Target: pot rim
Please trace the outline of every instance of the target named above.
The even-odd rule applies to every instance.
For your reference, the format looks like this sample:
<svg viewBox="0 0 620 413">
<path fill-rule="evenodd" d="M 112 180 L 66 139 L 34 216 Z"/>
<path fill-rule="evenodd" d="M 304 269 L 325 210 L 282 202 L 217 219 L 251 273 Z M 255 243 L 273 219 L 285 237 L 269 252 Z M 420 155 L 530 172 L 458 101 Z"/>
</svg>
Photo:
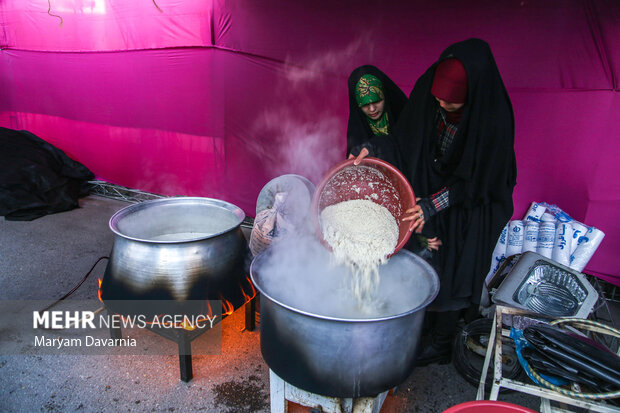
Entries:
<svg viewBox="0 0 620 413">
<path fill-rule="evenodd" d="M 406 253 L 409 255 L 426 270 L 432 281 L 431 288 L 435 288 L 434 292 L 430 294 L 421 304 L 403 313 L 396 314 L 382 317 L 370 318 L 346 318 L 327 316 L 314 313 L 296 308 L 275 299 L 269 294 L 257 283 L 255 275 L 256 272 L 255 263 L 264 260 L 269 252 L 269 248 L 256 256 L 252 261 L 250 267 L 250 276 L 253 284 L 258 291 L 268 299 L 278 305 L 296 313 L 313 318 L 331 321 L 350 323 L 363 323 L 387 321 L 387 320 L 401 318 L 417 312 L 431 304 L 438 294 L 440 286 L 439 278 L 436 272 L 428 262 L 407 250 L 402 250 L 398 253 Z"/>
<path fill-rule="evenodd" d="M 176 244 L 197 241 L 216 237 L 230 231 L 235 228 L 239 227 L 246 216 L 243 210 L 235 205 L 225 201 L 217 199 L 204 197 L 171 197 L 145 201 L 133 204 L 123 208 L 112 215 L 109 221 L 109 228 L 117 235 L 128 240 L 157 244 Z M 239 222 L 222 231 L 205 236 L 180 240 L 156 240 L 133 237 L 122 233 L 118 228 L 118 222 L 122 219 L 129 215 L 145 209 L 151 208 L 155 205 L 168 205 L 170 204 L 199 204 L 217 207 L 225 209 L 237 216 Z"/>
</svg>

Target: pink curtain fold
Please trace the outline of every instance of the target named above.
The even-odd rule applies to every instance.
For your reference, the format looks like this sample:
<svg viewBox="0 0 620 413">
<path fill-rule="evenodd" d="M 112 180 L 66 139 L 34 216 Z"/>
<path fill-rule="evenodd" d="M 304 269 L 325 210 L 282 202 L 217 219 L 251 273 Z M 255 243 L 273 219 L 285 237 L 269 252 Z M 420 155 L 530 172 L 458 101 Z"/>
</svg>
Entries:
<svg viewBox="0 0 620 413">
<path fill-rule="evenodd" d="M 489 42 L 514 105 L 518 180 L 514 195 L 515 218 L 521 218 L 532 201 L 555 203 L 576 219 L 603 230 L 607 236 L 585 271 L 620 284 L 620 229 L 615 216 L 620 209 L 620 169 L 616 160 L 620 144 L 618 81 L 620 74 L 620 2 L 613 0 L 488 1 L 387 1 L 374 5 L 350 1 L 295 2 L 280 0 L 152 0 L 138 1 L 102 0 L 51 0 L 49 14 L 47 0 L 0 1 L 0 126 L 28 130 L 59 147 L 91 169 L 99 179 L 160 194 L 205 196 L 228 200 L 253 217 L 257 193 L 270 178 L 286 173 L 299 173 L 316 183 L 327 169 L 344 157 L 348 111 L 346 80 L 352 69 L 363 64 L 376 64 L 408 94 L 416 80 L 450 43 L 477 36 Z"/>
</svg>

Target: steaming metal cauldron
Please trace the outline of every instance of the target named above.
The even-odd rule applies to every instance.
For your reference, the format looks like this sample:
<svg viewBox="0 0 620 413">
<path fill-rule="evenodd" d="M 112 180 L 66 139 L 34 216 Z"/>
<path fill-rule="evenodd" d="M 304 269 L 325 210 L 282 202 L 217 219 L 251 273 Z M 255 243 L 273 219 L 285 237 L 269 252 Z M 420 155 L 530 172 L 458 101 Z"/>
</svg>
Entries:
<svg viewBox="0 0 620 413">
<path fill-rule="evenodd" d="M 247 282 L 245 264 L 247 244 L 239 226 L 246 216 L 241 209 L 227 202 L 215 199 L 195 197 L 178 197 L 161 199 L 134 204 L 119 211 L 111 217 L 109 225 L 115 235 L 113 247 L 101 286 L 101 298 L 110 309 L 110 303 L 117 307 L 112 309 L 120 313 L 129 313 L 127 309 L 118 307 L 125 300 L 159 300 L 178 303 L 209 299 L 216 300 L 224 298 L 232 303 L 243 299 L 240 286 Z"/>
<path fill-rule="evenodd" d="M 398 254 L 398 259 L 402 259 L 411 271 L 411 275 L 421 291 L 412 308 L 400 314 L 372 319 L 348 319 L 318 315 L 300 309 L 273 296 L 265 287 L 267 274 L 261 272 L 268 264 L 269 251 L 256 256 L 251 266 L 252 281 L 261 294 L 260 306 L 261 320 L 261 352 L 267 364 L 279 377 L 297 387 L 310 392 L 326 396 L 347 398 L 358 397 L 373 397 L 401 383 L 411 374 L 426 306 L 432 302 L 439 290 L 439 281 L 436 273 L 428 263 L 409 251 L 401 250 Z M 317 304 L 321 304 L 321 297 L 317 297 Z M 297 274 L 290 274 L 292 280 Z"/>
</svg>

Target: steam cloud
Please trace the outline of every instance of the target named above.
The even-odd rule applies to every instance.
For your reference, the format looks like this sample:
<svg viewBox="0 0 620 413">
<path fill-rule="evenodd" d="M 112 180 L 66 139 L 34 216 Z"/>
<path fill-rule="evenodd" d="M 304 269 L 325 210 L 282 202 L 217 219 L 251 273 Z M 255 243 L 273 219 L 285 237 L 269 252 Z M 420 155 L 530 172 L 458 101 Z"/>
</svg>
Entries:
<svg viewBox="0 0 620 413">
<path fill-rule="evenodd" d="M 316 183 L 331 166 L 344 159 L 345 153 L 346 120 L 342 115 L 347 112 L 348 103 L 346 99 L 337 99 L 347 97 L 347 73 L 343 73 L 343 68 L 350 68 L 350 63 L 362 50 L 366 53 L 373 53 L 369 35 L 364 35 L 342 50 L 328 50 L 315 57 L 296 64 L 287 59 L 283 81 L 275 87 L 276 103 L 266 108 L 256 121 L 253 129 L 263 134 L 267 133 L 277 144 L 268 151 L 263 147 L 255 146 L 252 150 L 264 152 L 265 158 L 270 160 L 267 165 L 268 171 L 276 176 L 288 173 L 293 173 L 301 175 Z"/>
<path fill-rule="evenodd" d="M 350 287 L 353 275 L 346 266 L 336 264 L 330 252 L 312 235 L 297 235 L 292 238 L 283 238 L 275 242 L 264 256 L 260 256 L 260 264 L 255 260 L 252 266 L 252 272 L 258 279 L 258 284 L 268 296 L 288 306 L 317 315 L 345 319 L 362 319 L 386 317 L 405 313 L 427 303 L 434 296 L 433 277 L 421 258 L 408 251 L 401 251 L 393 256 L 387 263 L 379 267 L 380 280 L 373 306 L 361 308 Z"/>
</svg>

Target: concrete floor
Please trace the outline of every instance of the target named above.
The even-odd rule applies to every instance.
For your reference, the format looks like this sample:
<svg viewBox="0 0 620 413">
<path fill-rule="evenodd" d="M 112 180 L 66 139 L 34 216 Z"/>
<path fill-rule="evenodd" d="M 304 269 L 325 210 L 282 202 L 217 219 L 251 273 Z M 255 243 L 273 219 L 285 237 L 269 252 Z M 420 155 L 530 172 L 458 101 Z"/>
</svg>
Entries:
<svg viewBox="0 0 620 413">
<path fill-rule="evenodd" d="M 259 329 L 244 332 L 244 311 L 237 311 L 222 322 L 222 355 L 193 356 L 194 379 L 188 383 L 179 380 L 178 356 L 65 356 L 0 355 L 0 412 L 68 411 L 93 412 L 110 411 L 194 412 L 269 412 L 269 371 L 261 356 Z M 128 205 L 124 202 L 93 195 L 80 200 L 80 208 L 67 212 L 50 215 L 28 222 L 0 221 L 0 300 L 51 300 L 61 297 L 78 283 L 99 257 L 109 255 L 114 236 L 107 223 L 114 212 Z M 475 399 L 476 389 L 462 378 L 451 364 L 418 368 L 386 401 L 381 412 L 441 412 L 450 406 Z M 102 278 L 105 264 L 100 263 L 86 281 L 70 299 L 97 299 L 97 278 Z M 501 394 L 499 399 L 538 410 L 539 399 L 519 394 Z"/>
</svg>

